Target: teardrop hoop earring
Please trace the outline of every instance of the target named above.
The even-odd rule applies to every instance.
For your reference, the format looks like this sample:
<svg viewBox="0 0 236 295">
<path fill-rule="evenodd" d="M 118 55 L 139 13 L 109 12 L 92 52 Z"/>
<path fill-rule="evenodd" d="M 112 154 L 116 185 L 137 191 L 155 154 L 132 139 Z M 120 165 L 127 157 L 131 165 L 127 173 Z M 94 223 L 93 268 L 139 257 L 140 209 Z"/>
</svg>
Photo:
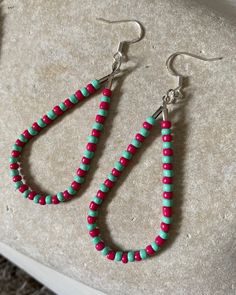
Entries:
<svg viewBox="0 0 236 295">
<path fill-rule="evenodd" d="M 95 197 L 93 199 L 90 204 L 87 219 L 87 227 L 95 248 L 110 260 L 121 261 L 124 263 L 144 260 L 145 259 L 157 253 L 168 237 L 168 234 L 172 221 L 173 189 L 173 146 L 172 139 L 171 122 L 168 118 L 168 105 L 174 103 L 180 99 L 183 95 L 181 91 L 183 87 L 183 76 L 178 74 L 171 66 L 174 58 L 179 55 L 187 55 L 202 60 L 209 61 L 219 60 L 223 58 L 215 58 L 209 59 L 201 57 L 185 52 L 178 52 L 173 54 L 167 59 L 166 64 L 169 73 L 178 78 L 178 86 L 174 89 L 168 90 L 166 95 L 162 99 L 162 104 L 154 114 L 146 119 L 142 125 L 142 127 L 128 146 L 126 150 L 124 150 L 119 160 L 115 162 L 114 167 L 111 172 L 100 186 Z M 105 244 L 101 237 L 99 228 L 97 224 L 98 214 L 99 208 L 106 199 L 108 193 L 112 188 L 137 151 L 142 145 L 155 124 L 157 119 L 162 113 L 163 119 L 161 122 L 162 146 L 163 179 L 162 177 L 163 188 L 162 211 L 163 215 L 161 221 L 161 229 L 153 242 L 152 242 L 143 249 L 134 251 L 117 251 L 105 245 Z"/>
<path fill-rule="evenodd" d="M 108 21 L 103 19 L 99 19 L 109 23 L 134 22 L 139 26 L 139 36 L 132 40 L 126 40 L 119 43 L 117 52 L 113 55 L 112 72 L 109 74 L 97 80 L 94 80 L 86 86 L 77 91 L 44 115 L 32 124 L 32 126 L 22 132 L 15 142 L 12 148 L 11 157 L 9 158 L 10 168 L 10 173 L 15 189 L 22 193 L 23 198 L 31 199 L 35 203 L 42 205 L 49 204 L 58 204 L 58 203 L 70 200 L 75 196 L 83 183 L 84 183 L 86 174 L 90 168 L 90 164 L 96 150 L 99 138 L 103 129 L 103 125 L 108 114 L 112 93 L 111 88 L 114 77 L 120 72 L 120 68 L 123 61 L 124 51 L 124 45 L 129 45 L 138 42 L 143 38 L 144 32 L 142 25 L 138 21 L 134 20 Z M 67 110 L 72 109 L 77 104 L 100 89 L 102 84 L 107 83 L 106 87 L 102 91 L 102 96 L 100 100 L 99 109 L 95 118 L 95 122 L 92 126 L 91 135 L 88 136 L 88 141 L 81 163 L 71 184 L 64 192 L 60 192 L 54 195 L 43 195 L 31 189 L 27 184 L 23 182 L 23 178 L 20 172 L 20 158 L 24 147 L 31 139 L 37 135 L 59 117 L 65 114 Z"/>
</svg>

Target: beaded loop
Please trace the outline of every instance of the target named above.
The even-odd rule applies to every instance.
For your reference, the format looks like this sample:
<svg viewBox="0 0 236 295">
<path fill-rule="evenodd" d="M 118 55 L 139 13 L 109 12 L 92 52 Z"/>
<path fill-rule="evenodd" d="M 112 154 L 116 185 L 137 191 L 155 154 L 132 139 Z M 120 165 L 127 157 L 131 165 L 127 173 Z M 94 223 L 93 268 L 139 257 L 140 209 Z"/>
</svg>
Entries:
<svg viewBox="0 0 236 295">
<path fill-rule="evenodd" d="M 163 192 L 162 209 L 163 215 L 161 221 L 161 228 L 154 241 L 153 241 L 143 249 L 135 251 L 117 251 L 112 249 L 105 245 L 100 235 L 100 231 L 97 225 L 98 211 L 108 193 L 115 184 L 115 183 L 122 172 L 131 160 L 137 149 L 141 147 L 142 143 L 149 134 L 153 126 L 156 122 L 153 117 L 148 117 L 144 123 L 138 134 L 136 134 L 135 138 L 123 153 L 120 159 L 116 162 L 112 171 L 104 182 L 100 186 L 96 195 L 90 203 L 87 219 L 88 224 L 87 225 L 88 230 L 96 249 L 99 251 L 110 260 L 119 261 L 125 263 L 144 260 L 149 257 L 155 255 L 160 249 L 168 237 L 168 233 L 172 222 L 173 188 L 173 168 L 172 161 L 173 151 L 172 147 L 171 125 L 171 121 L 162 121 L 161 123 L 163 147 L 163 156 L 162 160 L 163 164 L 163 177 L 162 181 L 163 185 Z"/>
<path fill-rule="evenodd" d="M 102 92 L 98 113 L 95 118 L 95 122 L 92 127 L 91 135 L 89 136 L 87 145 L 79 167 L 72 183 L 64 192 L 59 192 L 52 196 L 48 195 L 44 196 L 37 193 L 29 189 L 29 186 L 23 182 L 19 169 L 20 159 L 23 149 L 30 139 L 39 134 L 41 130 L 45 128 L 60 116 L 64 114 L 68 110 L 74 107 L 78 103 L 101 88 L 101 84 L 98 80 L 94 80 L 89 84 L 80 90 L 78 90 L 72 95 L 57 105 L 51 110 L 44 115 L 38 121 L 33 123 L 31 127 L 22 132 L 16 141 L 12 148 L 11 157 L 9 158 L 10 168 L 10 174 L 14 183 L 14 187 L 21 192 L 23 197 L 33 201 L 33 202 L 41 205 L 50 204 L 57 204 L 72 199 L 83 183 L 86 175 L 90 168 L 90 164 L 96 150 L 96 148 L 108 111 L 112 93 L 110 89 L 104 88 Z M 106 101 L 104 103 L 104 97 L 106 97 Z"/>
</svg>

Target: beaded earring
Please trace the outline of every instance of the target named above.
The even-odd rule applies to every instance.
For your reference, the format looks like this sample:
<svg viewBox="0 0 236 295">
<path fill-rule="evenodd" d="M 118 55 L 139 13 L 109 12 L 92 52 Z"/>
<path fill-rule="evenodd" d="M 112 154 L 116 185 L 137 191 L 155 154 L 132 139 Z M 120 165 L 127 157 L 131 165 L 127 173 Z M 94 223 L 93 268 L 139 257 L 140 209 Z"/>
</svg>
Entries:
<svg viewBox="0 0 236 295">
<path fill-rule="evenodd" d="M 176 73 L 176 71 L 172 69 L 171 65 L 174 58 L 179 55 L 187 55 L 202 60 L 209 61 L 219 60 L 223 58 L 214 58 L 208 59 L 184 52 L 178 52 L 173 54 L 167 59 L 166 64 L 168 71 L 173 75 L 178 78 L 178 86 L 174 89 L 168 90 L 166 95 L 162 99 L 162 104 L 154 114 L 146 119 L 142 125 L 142 127 L 128 146 L 126 150 L 124 150 L 118 162 L 115 162 L 114 167 L 111 172 L 100 186 L 96 195 L 90 203 L 87 219 L 87 227 L 91 238 L 96 250 L 100 251 L 102 255 L 107 257 L 110 260 L 121 261 L 124 263 L 143 260 L 156 254 L 163 245 L 168 237 L 168 234 L 172 221 L 173 189 L 173 146 L 172 139 L 171 122 L 168 118 L 168 105 L 174 103 L 180 99 L 183 95 L 181 91 L 183 87 L 183 79 L 184 77 Z M 163 176 L 162 180 L 163 188 L 162 211 L 163 215 L 161 219 L 160 231 L 153 242 L 152 242 L 143 249 L 134 251 L 117 251 L 105 245 L 105 244 L 101 237 L 99 228 L 97 224 L 98 214 L 99 208 L 106 199 L 108 193 L 112 188 L 137 151 L 142 145 L 150 133 L 157 121 L 157 119 L 162 113 L 163 119 L 160 123 L 162 139 L 162 160 Z"/>
<path fill-rule="evenodd" d="M 119 43 L 118 50 L 113 56 L 112 72 L 98 80 L 94 80 L 86 86 L 77 91 L 44 115 L 32 124 L 32 126 L 22 132 L 15 142 L 12 148 L 11 157 L 9 158 L 10 168 L 10 173 L 15 189 L 22 193 L 23 198 L 27 198 L 37 204 L 43 205 L 48 204 L 58 204 L 65 201 L 71 200 L 77 193 L 84 182 L 86 174 L 89 170 L 91 161 L 94 156 L 99 138 L 103 129 L 103 125 L 108 114 L 112 93 L 111 88 L 114 77 L 120 72 L 120 68 L 123 61 L 124 53 L 124 46 L 138 42 L 143 38 L 144 33 L 142 25 L 138 21 L 134 20 L 108 21 L 103 19 L 98 19 L 108 23 L 135 22 L 139 27 L 139 36 L 135 39 L 128 41 L 126 40 Z M 63 116 L 69 109 L 71 109 L 86 98 L 93 94 L 101 88 L 103 83 L 107 83 L 106 87 L 102 90 L 102 96 L 100 100 L 99 109 L 95 118 L 95 122 L 92 126 L 91 135 L 88 136 L 88 142 L 79 167 L 73 180 L 69 187 L 64 191 L 51 196 L 47 194 L 43 195 L 31 189 L 27 184 L 23 182 L 23 178 L 19 171 L 20 165 L 20 158 L 24 147 L 31 139 L 40 134 L 40 132 L 48 126 L 59 117 Z"/>
</svg>

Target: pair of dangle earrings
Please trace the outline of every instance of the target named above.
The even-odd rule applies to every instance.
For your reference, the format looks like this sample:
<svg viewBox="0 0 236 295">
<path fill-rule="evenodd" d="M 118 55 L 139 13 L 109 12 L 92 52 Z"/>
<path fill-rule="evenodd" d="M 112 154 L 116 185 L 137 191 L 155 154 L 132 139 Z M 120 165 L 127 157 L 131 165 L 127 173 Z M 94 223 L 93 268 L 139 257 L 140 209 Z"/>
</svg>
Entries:
<svg viewBox="0 0 236 295">
<path fill-rule="evenodd" d="M 157 253 L 168 237 L 168 233 L 172 222 L 173 189 L 173 146 L 172 139 L 171 122 L 168 118 L 168 106 L 183 97 L 183 76 L 178 74 L 172 67 L 172 63 L 176 56 L 181 55 L 185 55 L 205 61 L 212 61 L 222 59 L 220 58 L 203 58 L 187 52 L 176 52 L 167 58 L 166 65 L 169 72 L 178 79 L 178 86 L 174 89 L 169 89 L 162 99 L 161 105 L 153 115 L 146 118 L 137 134 L 124 151 L 105 180 L 100 186 L 95 196 L 90 203 L 87 219 L 87 227 L 95 248 L 110 260 L 121 261 L 124 263 L 143 260 Z M 112 95 L 112 83 L 115 76 L 122 71 L 120 70 L 124 57 L 124 46 L 138 42 L 143 38 L 144 32 L 142 25 L 137 20 L 126 20 L 123 22 L 134 22 L 139 25 L 140 32 L 139 36 L 135 39 L 128 41 L 123 41 L 119 43 L 118 49 L 114 56 L 111 73 L 99 79 L 93 81 L 86 86 L 77 91 L 33 123 L 32 126 L 22 132 L 15 142 L 9 159 L 10 165 L 10 172 L 14 185 L 15 189 L 22 193 L 23 198 L 31 200 L 35 203 L 42 205 L 51 204 L 58 204 L 72 199 L 77 193 L 81 187 L 89 170 L 91 162 L 96 150 L 99 139 L 103 130 L 105 121 L 107 117 Z M 134 251 L 119 251 L 112 249 L 103 242 L 97 222 L 99 209 L 102 204 L 124 170 L 126 168 L 137 151 L 142 146 L 152 130 L 160 115 L 162 115 L 162 119 L 160 123 L 162 139 L 162 161 L 163 175 L 162 182 L 163 188 L 162 211 L 163 215 L 161 219 L 160 231 L 152 242 L 142 249 Z M 31 189 L 27 184 L 23 182 L 23 178 L 20 172 L 20 159 L 24 146 L 44 129 L 72 108 L 89 96 L 100 90 L 105 83 L 107 84 L 103 89 L 98 112 L 93 123 L 91 133 L 88 137 L 88 142 L 75 177 L 67 189 L 54 195 L 42 195 Z M 124 21 L 110 21 L 99 19 L 109 23 L 116 23 Z"/>
</svg>

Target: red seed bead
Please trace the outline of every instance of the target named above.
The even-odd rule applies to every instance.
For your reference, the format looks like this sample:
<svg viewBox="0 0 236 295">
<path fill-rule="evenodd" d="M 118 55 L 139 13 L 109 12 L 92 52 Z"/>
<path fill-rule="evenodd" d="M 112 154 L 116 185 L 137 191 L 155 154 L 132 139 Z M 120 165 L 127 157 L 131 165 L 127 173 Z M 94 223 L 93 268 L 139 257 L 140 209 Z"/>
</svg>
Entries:
<svg viewBox="0 0 236 295">
<path fill-rule="evenodd" d="M 173 197 L 173 192 L 163 192 L 163 198 L 170 199 Z"/>
<path fill-rule="evenodd" d="M 60 202 L 57 197 L 56 195 L 54 196 L 52 196 L 52 203 L 55 204 L 55 205 L 60 203 Z"/>
<path fill-rule="evenodd" d="M 146 251 L 149 256 L 151 256 L 155 254 L 155 252 L 152 247 L 153 246 L 149 245 L 146 247 Z"/>
<path fill-rule="evenodd" d="M 97 218 L 92 216 L 87 216 L 87 222 L 90 224 L 94 224 L 96 222 Z"/>
<path fill-rule="evenodd" d="M 172 141 L 172 135 L 170 134 L 166 134 L 168 135 L 164 135 L 163 134 L 162 139 L 164 142 L 168 142 Z"/>
<path fill-rule="evenodd" d="M 23 142 L 18 139 L 17 139 L 15 143 L 17 145 L 21 147 L 23 147 L 25 144 L 25 142 Z"/>
<path fill-rule="evenodd" d="M 125 265 L 128 261 L 128 257 L 127 252 L 124 252 L 122 256 L 122 259 L 121 259 L 124 264 L 125 262 Z"/>
<path fill-rule="evenodd" d="M 15 170 L 19 168 L 19 164 L 17 163 L 11 163 L 10 165 L 10 169 L 11 169 Z"/>
<path fill-rule="evenodd" d="M 112 175 L 116 176 L 114 177 L 119 177 L 120 175 L 120 171 L 119 171 L 115 168 L 113 168 L 112 171 Z"/>
<path fill-rule="evenodd" d="M 136 133 L 135 139 L 141 142 L 143 142 L 145 138 L 145 137 L 138 133 L 137 135 Z"/>
<path fill-rule="evenodd" d="M 66 189 L 63 193 L 63 197 L 67 200 L 73 199 L 72 198 L 72 196 Z"/>
<path fill-rule="evenodd" d="M 171 217 L 172 213 L 172 209 L 173 208 L 164 206 L 162 207 L 163 215 L 166 217 Z"/>
<path fill-rule="evenodd" d="M 71 184 L 71 186 L 74 190 L 78 191 L 80 189 L 81 185 L 82 184 L 75 182 L 77 181 L 73 181 Z"/>
<path fill-rule="evenodd" d="M 173 154 L 173 150 L 169 148 L 165 149 L 163 149 L 163 155 L 166 156 L 172 156 Z"/>
<path fill-rule="evenodd" d="M 106 193 L 101 191 L 102 190 L 99 190 L 96 195 L 97 195 L 97 197 L 101 199 L 105 199 L 106 195 Z"/>
<path fill-rule="evenodd" d="M 106 187 L 107 186 L 110 190 L 113 186 L 114 184 L 114 182 L 110 181 L 112 180 L 106 179 L 104 183 Z"/>
<path fill-rule="evenodd" d="M 148 130 L 151 130 L 152 129 L 152 125 L 150 123 L 146 122 L 144 122 L 143 125 L 144 128 Z"/>
<path fill-rule="evenodd" d="M 52 123 L 52 120 L 46 115 L 45 114 L 42 118 L 43 122 L 48 125 L 48 124 Z"/>
<path fill-rule="evenodd" d="M 169 232 L 170 228 L 170 224 L 167 224 L 163 222 L 161 222 L 161 229 L 166 232 Z"/>
<path fill-rule="evenodd" d="M 95 211 L 98 209 L 99 205 L 92 201 L 89 206 L 90 210 Z"/>
<path fill-rule="evenodd" d="M 136 150 L 136 146 L 135 148 L 132 144 L 130 144 L 127 149 L 127 151 L 131 153 L 131 154 L 135 154 L 137 149 Z"/>
<path fill-rule="evenodd" d="M 87 165 L 90 164 L 91 161 L 92 160 L 84 156 L 82 159 L 82 163 Z"/>
<path fill-rule="evenodd" d="M 163 239 L 158 235 L 155 240 L 155 241 L 158 246 L 162 246 L 165 242 L 165 239 Z"/>
<path fill-rule="evenodd" d="M 163 177 L 162 179 L 162 183 L 167 184 L 171 184 L 172 182 L 172 178 L 170 177 Z"/>
<path fill-rule="evenodd" d="M 115 251 L 111 251 L 107 254 L 107 258 L 110 260 L 114 260 L 115 258 L 116 252 Z"/>
<path fill-rule="evenodd" d="M 38 132 L 39 132 L 43 129 L 37 124 L 39 123 L 35 122 L 32 124 L 32 128 Z"/>
<path fill-rule="evenodd" d="M 129 160 L 123 157 L 121 157 L 119 161 L 122 165 L 126 167 L 128 165 L 129 161 Z"/>
<path fill-rule="evenodd" d="M 103 124 L 105 120 L 105 117 L 100 115 L 96 115 L 96 117 L 95 121 L 99 123 Z"/>
<path fill-rule="evenodd" d="M 96 151 L 97 145 L 94 143 L 87 143 L 86 148 L 88 150 L 94 152 Z"/>
<path fill-rule="evenodd" d="M 35 196 L 36 195 L 38 194 L 34 191 L 33 191 L 29 193 L 28 198 L 28 199 L 33 200 Z"/>
<path fill-rule="evenodd" d="M 59 106 L 54 106 L 53 110 L 57 116 L 59 116 L 63 114 L 63 112 Z"/>
<path fill-rule="evenodd" d="M 173 168 L 173 164 L 171 163 L 164 163 L 163 165 L 163 169 L 170 170 L 174 169 Z"/>
<path fill-rule="evenodd" d="M 171 122 L 169 121 L 161 121 L 161 128 L 168 128 L 166 129 L 171 128 Z"/>
<path fill-rule="evenodd" d="M 64 102 L 65 106 L 70 109 L 71 107 L 72 109 L 74 105 L 69 99 L 68 97 Z"/>
<path fill-rule="evenodd" d="M 87 171 L 83 170 L 80 168 L 77 170 L 77 175 L 81 177 L 84 177 L 86 175 Z"/>
<path fill-rule="evenodd" d="M 86 87 L 86 88 L 90 94 L 92 94 L 96 92 L 96 90 L 92 84 L 88 84 Z"/>
<path fill-rule="evenodd" d="M 20 175 L 17 175 L 12 178 L 13 182 L 17 182 L 23 179 L 22 178 Z"/>
<path fill-rule="evenodd" d="M 28 185 L 24 184 L 20 186 L 19 190 L 22 194 L 23 193 L 27 190 L 29 189 Z"/>
<path fill-rule="evenodd" d="M 99 251 L 103 250 L 105 246 L 104 242 L 100 241 L 100 242 L 96 244 L 95 248 Z"/>
<path fill-rule="evenodd" d="M 94 237 L 99 236 L 100 232 L 101 231 L 97 228 L 94 229 L 89 231 L 89 235 L 92 237 Z"/>
<path fill-rule="evenodd" d="M 84 99 L 84 97 L 81 91 L 79 90 L 75 92 L 75 94 L 76 98 L 80 101 Z"/>
<path fill-rule="evenodd" d="M 100 109 L 103 109 L 108 110 L 110 105 L 109 104 L 108 102 L 101 102 L 99 106 Z"/>
<path fill-rule="evenodd" d="M 96 137 L 100 137 L 101 133 L 102 132 L 96 129 L 92 129 L 91 135 Z"/>
<path fill-rule="evenodd" d="M 24 130 L 22 134 L 28 139 L 31 139 L 33 137 L 29 132 L 27 129 L 25 130 Z"/>
<path fill-rule="evenodd" d="M 46 196 L 41 196 L 39 200 L 39 204 L 41 205 L 45 205 L 46 204 L 45 197 Z"/>
<path fill-rule="evenodd" d="M 140 252 L 139 251 L 135 251 L 134 255 L 134 259 L 137 261 L 141 261 L 142 259 L 140 255 Z"/>
<path fill-rule="evenodd" d="M 102 94 L 103 92 L 104 97 L 105 96 L 111 97 L 112 95 L 112 91 L 110 89 L 106 88 L 104 88 Z"/>
<path fill-rule="evenodd" d="M 11 153 L 12 157 L 15 157 L 16 158 L 20 156 L 20 152 L 15 150 L 14 149 Z"/>
</svg>

